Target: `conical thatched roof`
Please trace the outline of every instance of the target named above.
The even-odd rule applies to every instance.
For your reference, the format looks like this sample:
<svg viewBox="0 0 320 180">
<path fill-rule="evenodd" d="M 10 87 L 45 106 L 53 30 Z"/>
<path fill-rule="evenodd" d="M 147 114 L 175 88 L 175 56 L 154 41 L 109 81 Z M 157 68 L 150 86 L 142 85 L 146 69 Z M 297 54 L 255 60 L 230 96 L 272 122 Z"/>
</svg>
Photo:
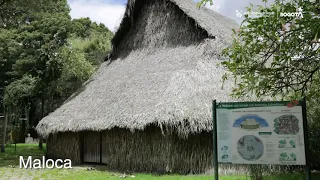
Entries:
<svg viewBox="0 0 320 180">
<path fill-rule="evenodd" d="M 126 32 L 134 28 L 138 10 L 146 0 L 129 0 L 124 18 L 113 41 L 114 53 L 114 59 L 104 63 L 88 83 L 84 85 L 81 92 L 68 101 L 58 109 L 43 119 L 36 128 L 43 137 L 55 132 L 90 130 L 99 131 L 117 127 L 131 129 L 143 129 L 150 124 L 175 127 L 180 135 L 186 135 L 212 129 L 211 103 L 214 98 L 220 101 L 231 101 L 229 95 L 233 82 L 226 82 L 222 89 L 222 76 L 226 71 L 218 66 L 221 50 L 228 45 L 231 39 L 232 28 L 237 28 L 237 24 L 231 20 L 206 8 L 196 9 L 196 3 L 190 0 L 153 0 L 162 1 L 169 5 L 173 6 L 189 18 L 198 31 L 204 31 L 208 36 L 197 43 L 191 43 L 187 45 L 170 44 L 162 42 L 161 46 L 150 46 L 151 41 L 144 37 L 144 41 L 150 43 L 144 46 L 140 44 L 139 48 L 132 48 L 124 57 L 119 49 L 133 47 L 132 42 L 136 43 Z M 147 28 L 144 28 L 144 32 L 136 32 L 140 35 L 147 32 Z M 127 41 L 128 45 L 123 42 Z"/>
</svg>

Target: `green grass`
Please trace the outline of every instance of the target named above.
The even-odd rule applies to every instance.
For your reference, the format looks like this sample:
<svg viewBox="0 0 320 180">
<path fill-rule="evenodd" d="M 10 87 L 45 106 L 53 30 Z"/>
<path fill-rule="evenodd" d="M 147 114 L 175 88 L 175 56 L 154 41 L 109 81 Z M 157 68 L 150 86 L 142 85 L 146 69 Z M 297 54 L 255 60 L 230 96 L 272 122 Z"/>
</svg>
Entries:
<svg viewBox="0 0 320 180">
<path fill-rule="evenodd" d="M 49 170 L 32 170 L 16 169 L 13 171 L 11 176 L 6 173 L 7 177 L 20 177 L 22 179 L 29 177 L 33 177 L 34 180 L 47 179 L 56 179 L 67 180 L 71 179 L 84 180 L 106 180 L 104 179 L 113 180 L 117 180 L 122 179 L 120 174 L 114 174 L 109 172 L 103 171 L 88 171 L 84 168 L 73 168 L 75 169 L 68 170 L 64 169 L 64 170 L 55 169 Z M 135 174 L 133 178 L 128 175 L 125 179 L 149 180 L 213 180 L 213 176 L 205 175 L 194 176 L 190 176 L 172 175 L 160 176 L 145 174 Z M 264 180 L 303 180 L 305 179 L 303 175 L 283 175 L 281 176 L 267 176 L 262 179 Z M 251 180 L 245 176 L 220 176 L 219 179 L 222 180 Z M 320 178 L 320 176 L 314 176 L 312 179 L 316 180 Z M 1 175 L 1 169 L 0 172 Z"/>
<path fill-rule="evenodd" d="M 46 179 L 51 179 L 68 180 L 72 179 L 83 180 L 117 180 L 121 179 L 148 180 L 206 180 L 213 179 L 213 176 L 206 175 L 198 176 L 191 176 L 171 175 L 161 176 L 145 174 L 133 174 L 134 178 L 129 175 L 124 178 L 119 177 L 123 174 L 116 173 L 112 173 L 105 171 L 98 171 L 94 170 L 92 171 L 88 171 L 84 168 L 77 167 L 69 170 L 65 169 L 60 170 L 56 169 L 48 170 L 50 169 L 40 170 L 30 170 L 15 168 L 0 168 L 0 174 L 4 174 L 4 177 L 16 179 L 26 179 L 31 177 L 35 180 Z M 246 180 L 245 176 L 220 176 L 219 180 Z"/>
<path fill-rule="evenodd" d="M 33 145 L 17 144 L 16 153 L 14 145 L 6 147 L 6 153 L 0 153 L 0 179 L 28 179 L 41 180 L 46 179 L 55 180 L 67 180 L 71 179 L 84 180 L 116 180 L 123 179 L 120 177 L 122 174 L 105 171 L 100 167 L 102 166 L 97 166 L 96 170 L 92 170 L 88 171 L 86 166 L 81 166 L 73 167 L 73 169 L 19 169 L 19 156 L 33 156 L 33 158 L 40 158 L 45 154 L 45 150 L 39 150 L 37 144 Z M 212 180 L 214 179 L 212 175 L 191 175 L 187 176 L 175 175 L 168 175 L 160 176 L 148 174 L 134 174 L 134 178 L 127 175 L 125 179 L 146 180 Z M 265 176 L 262 180 L 301 180 L 305 179 L 304 175 L 298 174 L 288 174 L 290 175 L 269 176 Z M 219 179 L 222 180 L 250 180 L 245 176 L 220 176 Z M 320 179 L 320 175 L 314 175 L 312 179 L 316 180 Z M 13 169 L 12 165 L 16 166 Z"/>
<path fill-rule="evenodd" d="M 42 157 L 45 153 L 45 151 L 46 147 L 44 143 L 43 151 L 38 148 L 38 144 L 17 144 L 16 147 L 16 152 L 15 149 L 15 145 L 13 144 L 5 147 L 5 153 L 0 153 L 0 167 L 8 167 L 9 165 L 12 166 L 18 166 L 19 164 L 19 156 L 23 156 L 24 158 L 28 156 L 32 156 L 34 158 L 38 158 Z"/>
<path fill-rule="evenodd" d="M 210 175 L 204 176 L 189 176 L 173 175 L 159 176 L 144 174 L 136 174 L 133 178 L 129 176 L 125 179 L 129 179 L 148 180 L 206 180 L 213 179 L 213 176 L 208 176 Z M 70 175 L 61 178 L 66 180 L 73 177 L 79 180 L 88 180 L 86 179 L 93 180 L 102 180 L 106 179 L 111 180 L 115 180 L 122 179 L 119 174 L 113 174 L 105 172 L 91 171 L 93 172 L 83 172 L 83 173 L 72 176 L 73 175 L 68 176 Z M 245 176 L 240 177 L 238 176 L 222 176 L 218 179 L 225 180 L 246 180 Z"/>
</svg>

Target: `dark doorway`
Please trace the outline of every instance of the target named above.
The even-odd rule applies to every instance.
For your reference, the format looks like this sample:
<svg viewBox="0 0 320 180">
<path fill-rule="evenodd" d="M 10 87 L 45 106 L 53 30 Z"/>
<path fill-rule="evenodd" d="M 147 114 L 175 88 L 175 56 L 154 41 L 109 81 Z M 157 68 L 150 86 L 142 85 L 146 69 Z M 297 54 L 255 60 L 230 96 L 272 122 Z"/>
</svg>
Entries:
<svg viewBox="0 0 320 180">
<path fill-rule="evenodd" d="M 82 143 L 83 151 L 83 162 L 88 163 L 101 163 L 101 133 L 99 132 L 83 132 L 82 135 L 83 140 L 82 138 L 83 145 Z"/>
</svg>

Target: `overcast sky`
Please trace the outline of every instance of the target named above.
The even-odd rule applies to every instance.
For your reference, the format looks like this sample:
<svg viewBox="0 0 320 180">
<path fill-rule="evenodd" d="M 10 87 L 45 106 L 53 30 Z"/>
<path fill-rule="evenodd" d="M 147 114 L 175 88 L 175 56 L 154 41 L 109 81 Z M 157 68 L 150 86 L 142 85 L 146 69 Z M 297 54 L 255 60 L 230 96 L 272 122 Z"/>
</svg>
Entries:
<svg viewBox="0 0 320 180">
<path fill-rule="evenodd" d="M 124 12 L 127 0 L 67 0 L 71 8 L 71 17 L 74 18 L 86 17 L 90 17 L 91 20 L 96 22 L 105 24 L 110 30 L 114 31 L 115 29 L 121 21 L 121 18 Z M 242 19 L 236 16 L 236 10 L 240 10 L 245 11 L 245 7 L 252 3 L 257 4 L 257 2 L 261 2 L 261 0 L 214 0 L 214 6 L 207 6 L 211 9 L 231 18 L 235 20 L 240 23 Z"/>
</svg>

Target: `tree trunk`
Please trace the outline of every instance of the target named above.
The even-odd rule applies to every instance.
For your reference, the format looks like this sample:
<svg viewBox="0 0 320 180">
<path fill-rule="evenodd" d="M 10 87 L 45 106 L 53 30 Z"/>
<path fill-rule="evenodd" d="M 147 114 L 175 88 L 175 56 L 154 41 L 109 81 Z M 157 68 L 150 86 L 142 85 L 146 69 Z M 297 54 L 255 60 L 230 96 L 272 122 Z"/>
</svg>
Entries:
<svg viewBox="0 0 320 180">
<path fill-rule="evenodd" d="M 41 120 L 44 116 L 44 113 L 45 101 L 44 97 L 42 97 L 41 102 Z M 39 149 L 43 149 L 43 146 L 41 136 L 39 139 Z"/>
<path fill-rule="evenodd" d="M 25 137 L 26 131 L 26 121 L 24 120 L 22 120 L 22 122 L 21 126 L 19 130 L 19 138 L 18 143 L 25 143 L 25 139 L 26 135 Z"/>
<path fill-rule="evenodd" d="M 1 143 L 1 152 L 5 152 L 5 145 L 7 130 L 6 132 L 7 128 L 7 125 L 9 114 L 6 110 L 7 110 L 5 106 L 4 111 L 4 117 L 5 115 L 4 122 L 3 131 L 3 135 Z"/>
<path fill-rule="evenodd" d="M 32 127 L 36 125 L 34 121 L 36 111 L 36 107 L 33 101 L 30 102 L 30 107 L 28 115 L 29 117 L 28 116 L 29 123 L 29 127 Z M 33 135 L 32 137 L 34 137 Z"/>
<path fill-rule="evenodd" d="M 41 102 L 41 118 L 45 117 L 44 116 L 45 100 L 46 99 L 42 97 Z"/>
<path fill-rule="evenodd" d="M 28 118 L 29 126 L 28 133 L 30 133 L 31 137 L 36 138 L 38 138 L 38 135 L 35 129 L 36 124 L 37 126 L 36 114 L 36 110 L 37 108 L 33 100 L 31 100 L 30 103 L 30 108 L 28 114 Z"/>
</svg>

